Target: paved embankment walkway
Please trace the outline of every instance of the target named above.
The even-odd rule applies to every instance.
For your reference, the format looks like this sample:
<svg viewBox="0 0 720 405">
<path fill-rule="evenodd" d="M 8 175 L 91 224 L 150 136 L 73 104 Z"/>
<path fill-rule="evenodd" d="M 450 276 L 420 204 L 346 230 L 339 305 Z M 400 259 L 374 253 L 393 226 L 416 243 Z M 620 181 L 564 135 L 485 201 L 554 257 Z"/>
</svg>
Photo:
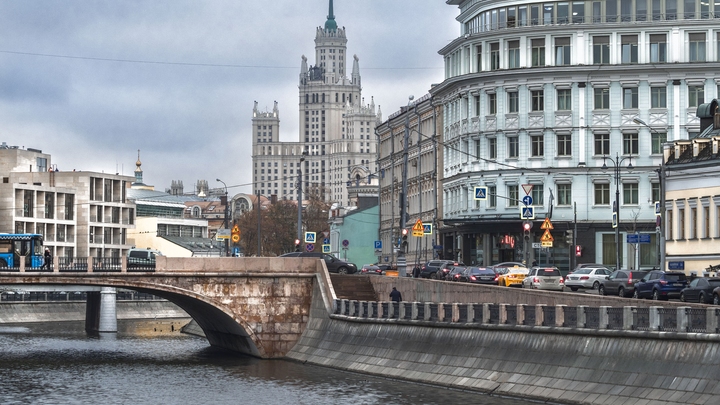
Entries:
<svg viewBox="0 0 720 405">
<path fill-rule="evenodd" d="M 302 337 L 287 357 L 292 359 L 341 369 L 457 388 L 472 389 L 491 393 L 567 403 L 590 404 L 717 404 L 720 397 L 720 384 L 716 383 L 720 372 L 720 345 L 715 341 L 704 341 L 700 335 L 689 339 L 664 338 L 661 331 L 654 338 L 605 336 L 577 330 L 571 333 L 554 333 L 548 328 L 509 328 L 505 325 L 478 327 L 450 325 L 416 326 L 394 320 L 364 320 L 329 314 L 316 284 L 310 320 Z"/>
</svg>

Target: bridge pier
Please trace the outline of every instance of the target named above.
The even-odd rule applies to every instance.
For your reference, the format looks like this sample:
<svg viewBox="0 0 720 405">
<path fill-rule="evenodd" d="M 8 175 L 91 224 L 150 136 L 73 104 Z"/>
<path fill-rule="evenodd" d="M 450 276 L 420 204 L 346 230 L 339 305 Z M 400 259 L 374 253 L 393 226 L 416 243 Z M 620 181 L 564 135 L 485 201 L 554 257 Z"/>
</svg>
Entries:
<svg viewBox="0 0 720 405">
<path fill-rule="evenodd" d="M 101 292 L 87 292 L 85 329 L 87 333 L 93 334 L 102 333 L 117 333 L 116 289 L 112 287 L 102 287 Z"/>
</svg>

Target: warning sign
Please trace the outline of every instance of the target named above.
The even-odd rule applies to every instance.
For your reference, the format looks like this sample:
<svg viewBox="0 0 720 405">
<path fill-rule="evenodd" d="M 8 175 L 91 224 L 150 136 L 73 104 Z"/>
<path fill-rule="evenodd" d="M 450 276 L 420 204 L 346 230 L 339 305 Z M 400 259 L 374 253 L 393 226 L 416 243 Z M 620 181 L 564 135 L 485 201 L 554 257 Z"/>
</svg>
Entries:
<svg viewBox="0 0 720 405">
<path fill-rule="evenodd" d="M 412 228 L 413 236 L 420 237 L 424 236 L 424 227 L 422 222 L 419 218 Z"/>
<path fill-rule="evenodd" d="M 555 240 L 548 229 L 546 229 L 541 238 L 541 242 L 552 242 Z"/>
</svg>

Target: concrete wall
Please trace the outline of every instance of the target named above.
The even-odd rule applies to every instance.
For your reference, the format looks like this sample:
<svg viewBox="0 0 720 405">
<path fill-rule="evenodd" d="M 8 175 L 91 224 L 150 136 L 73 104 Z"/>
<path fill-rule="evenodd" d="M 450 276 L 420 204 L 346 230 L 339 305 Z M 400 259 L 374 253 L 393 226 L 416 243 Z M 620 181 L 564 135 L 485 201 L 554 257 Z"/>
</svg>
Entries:
<svg viewBox="0 0 720 405">
<path fill-rule="evenodd" d="M 716 404 L 720 388 L 716 381 L 720 368 L 716 360 L 718 335 L 713 335 L 716 341 L 706 341 L 699 335 L 682 340 L 676 340 L 657 332 L 652 339 L 645 333 L 637 331 L 637 336 L 613 336 L 577 330 L 562 334 L 545 327 L 521 328 L 508 328 L 503 325 L 464 326 L 452 325 L 417 326 L 393 320 L 363 320 L 328 314 L 325 303 L 321 299 L 320 286 L 316 285 L 310 317 L 306 330 L 299 342 L 287 356 L 291 359 L 341 369 L 450 387 L 477 390 L 490 393 L 569 403 L 602 404 Z"/>
<path fill-rule="evenodd" d="M 86 302 L 82 301 L 78 302 L 6 302 L 0 303 L 0 324 L 7 323 L 22 323 L 68 321 L 85 321 Z M 190 318 L 187 313 L 175 305 L 167 301 L 117 301 L 117 319 Z"/>
</svg>

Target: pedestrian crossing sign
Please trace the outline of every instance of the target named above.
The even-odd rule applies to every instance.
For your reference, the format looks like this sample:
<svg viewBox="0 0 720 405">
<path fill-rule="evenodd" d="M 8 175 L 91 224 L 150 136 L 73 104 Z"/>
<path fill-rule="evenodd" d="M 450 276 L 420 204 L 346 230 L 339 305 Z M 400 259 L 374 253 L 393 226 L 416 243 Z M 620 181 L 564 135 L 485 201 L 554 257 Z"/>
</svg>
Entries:
<svg viewBox="0 0 720 405">
<path fill-rule="evenodd" d="M 524 206 L 520 208 L 521 218 L 522 219 L 535 219 L 534 207 L 532 206 Z"/>
<path fill-rule="evenodd" d="M 305 232 L 305 243 L 315 243 L 316 241 L 316 233 L 314 232 Z"/>
<path fill-rule="evenodd" d="M 488 187 L 478 186 L 474 188 L 475 195 L 474 199 L 477 200 L 487 200 L 487 188 Z"/>
</svg>

